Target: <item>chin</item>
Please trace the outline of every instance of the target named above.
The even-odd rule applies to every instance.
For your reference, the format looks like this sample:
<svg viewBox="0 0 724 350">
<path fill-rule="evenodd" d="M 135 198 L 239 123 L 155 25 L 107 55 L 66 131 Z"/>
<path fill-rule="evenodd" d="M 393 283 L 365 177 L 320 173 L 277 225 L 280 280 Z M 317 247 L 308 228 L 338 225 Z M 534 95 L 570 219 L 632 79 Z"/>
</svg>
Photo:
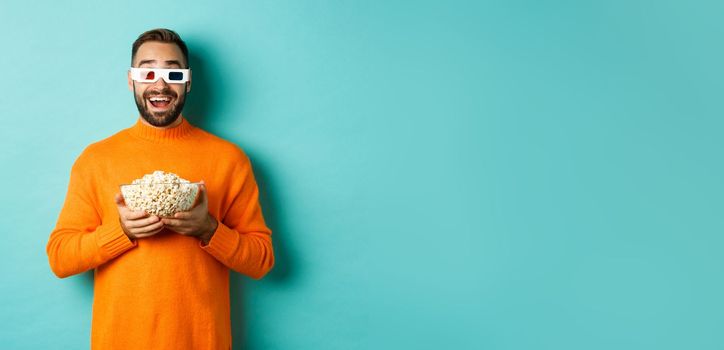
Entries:
<svg viewBox="0 0 724 350">
<path fill-rule="evenodd" d="M 163 127 L 168 126 L 172 124 L 177 121 L 180 116 L 180 114 L 174 117 L 168 116 L 160 116 L 150 115 L 142 112 L 142 117 L 150 124 L 157 127 Z"/>
</svg>

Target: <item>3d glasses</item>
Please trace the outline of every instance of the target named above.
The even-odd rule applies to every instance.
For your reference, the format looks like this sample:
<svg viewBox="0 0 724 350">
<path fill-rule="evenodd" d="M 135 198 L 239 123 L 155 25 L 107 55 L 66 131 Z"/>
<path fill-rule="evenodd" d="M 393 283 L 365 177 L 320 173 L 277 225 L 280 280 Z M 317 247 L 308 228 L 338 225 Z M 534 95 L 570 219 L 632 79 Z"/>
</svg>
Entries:
<svg viewBox="0 0 724 350">
<path fill-rule="evenodd" d="M 190 69 L 173 69 L 151 68 L 139 68 L 131 67 L 130 70 L 132 79 L 137 82 L 144 83 L 153 83 L 162 77 L 166 83 L 175 83 L 180 84 L 188 82 L 190 74 Z"/>
</svg>

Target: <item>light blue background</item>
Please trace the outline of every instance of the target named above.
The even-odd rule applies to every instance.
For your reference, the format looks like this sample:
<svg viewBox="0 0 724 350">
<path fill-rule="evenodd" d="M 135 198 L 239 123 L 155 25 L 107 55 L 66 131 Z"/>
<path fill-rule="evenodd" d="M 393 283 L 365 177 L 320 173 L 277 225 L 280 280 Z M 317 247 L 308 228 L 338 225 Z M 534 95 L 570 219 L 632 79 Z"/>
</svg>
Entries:
<svg viewBox="0 0 724 350">
<path fill-rule="evenodd" d="M 44 247 L 63 203 L 71 165 L 84 147 L 135 123 L 138 114 L 125 82 L 132 41 L 144 30 L 166 26 L 179 32 L 189 45 L 195 81 L 186 113 L 194 123 L 243 147 L 250 156 L 259 182 L 264 213 L 274 233 L 277 267 L 261 281 L 233 276 L 233 316 L 235 349 L 724 349 L 722 178 L 722 82 L 724 59 L 723 1 L 273 1 L 36 2 L 0 1 L 0 127 L 2 262 L 0 266 L 0 344 L 7 349 L 87 349 L 93 293 L 91 273 L 58 280 L 49 269 Z"/>
</svg>

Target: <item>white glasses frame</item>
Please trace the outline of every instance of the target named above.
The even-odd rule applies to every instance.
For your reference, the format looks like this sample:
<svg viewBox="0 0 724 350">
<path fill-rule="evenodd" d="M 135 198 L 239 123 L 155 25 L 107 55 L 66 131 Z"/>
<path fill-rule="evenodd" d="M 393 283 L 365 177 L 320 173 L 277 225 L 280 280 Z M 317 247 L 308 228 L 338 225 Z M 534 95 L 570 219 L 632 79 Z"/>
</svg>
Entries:
<svg viewBox="0 0 724 350">
<path fill-rule="evenodd" d="M 132 80 L 141 83 L 155 83 L 158 79 L 163 78 L 166 83 L 177 84 L 182 84 L 188 82 L 190 77 L 190 69 L 175 69 L 153 68 L 143 68 L 131 67 L 130 70 Z M 153 79 L 145 79 L 151 71 L 155 74 Z M 177 77 L 180 73 L 182 78 L 173 80 L 170 78 L 172 74 Z"/>
</svg>

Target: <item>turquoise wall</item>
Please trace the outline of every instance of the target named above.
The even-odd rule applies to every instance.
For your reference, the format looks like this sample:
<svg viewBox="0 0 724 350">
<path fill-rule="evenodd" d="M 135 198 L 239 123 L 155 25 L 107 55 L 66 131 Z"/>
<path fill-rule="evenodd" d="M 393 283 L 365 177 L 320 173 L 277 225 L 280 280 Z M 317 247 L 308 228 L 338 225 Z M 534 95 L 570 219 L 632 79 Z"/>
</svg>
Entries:
<svg viewBox="0 0 724 350">
<path fill-rule="evenodd" d="M 194 84 L 186 114 L 192 122 L 243 147 L 249 154 L 260 185 L 263 211 L 273 232 L 278 265 L 261 281 L 233 276 L 233 314 L 235 349 L 724 349 L 723 215 L 722 104 L 724 53 L 724 2 L 718 1 L 273 1 L 33 2 L 3 0 L 0 4 L 0 131 L 2 262 L 0 345 L 9 349 L 87 349 L 93 292 L 90 272 L 60 280 L 49 269 L 44 247 L 63 203 L 71 165 L 85 146 L 133 124 L 138 114 L 125 82 L 131 43 L 144 30 L 163 26 L 177 30 L 190 45 Z"/>
</svg>

